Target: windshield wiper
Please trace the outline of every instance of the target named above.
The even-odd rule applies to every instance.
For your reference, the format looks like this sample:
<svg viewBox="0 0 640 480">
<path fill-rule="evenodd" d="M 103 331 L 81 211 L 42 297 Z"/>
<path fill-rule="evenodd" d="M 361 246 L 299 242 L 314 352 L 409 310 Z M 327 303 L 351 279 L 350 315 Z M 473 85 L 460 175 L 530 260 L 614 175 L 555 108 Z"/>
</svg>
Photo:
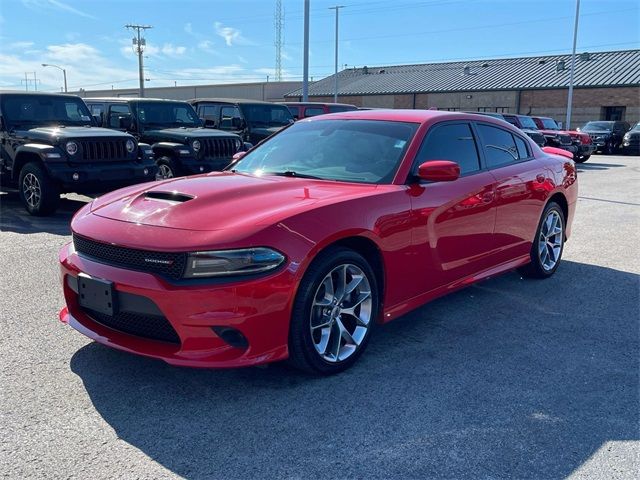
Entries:
<svg viewBox="0 0 640 480">
<path fill-rule="evenodd" d="M 287 171 L 279 172 L 264 172 L 272 175 L 289 177 L 293 177 L 311 179 L 324 179 L 321 177 L 307 174 L 301 173 L 291 170 L 285 170 Z"/>
</svg>

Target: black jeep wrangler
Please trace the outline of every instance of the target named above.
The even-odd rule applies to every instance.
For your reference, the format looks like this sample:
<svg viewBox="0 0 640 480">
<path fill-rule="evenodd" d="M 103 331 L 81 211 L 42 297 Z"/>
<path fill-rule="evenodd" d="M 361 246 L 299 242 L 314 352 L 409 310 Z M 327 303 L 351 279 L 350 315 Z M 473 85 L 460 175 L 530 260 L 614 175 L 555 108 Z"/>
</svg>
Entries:
<svg viewBox="0 0 640 480">
<path fill-rule="evenodd" d="M 180 101 L 141 98 L 86 98 L 85 101 L 98 124 L 130 133 L 141 141 L 150 144 L 159 169 L 158 178 L 170 178 L 178 176 L 221 170 L 231 163 L 234 154 L 244 149 L 244 144 L 238 135 L 210 129 L 203 128 L 203 123 L 189 103 Z"/>
<path fill-rule="evenodd" d="M 97 127 L 82 99 L 74 95 L 10 92 L 0 92 L 0 176 L 3 186 L 14 185 L 18 187 L 21 200 L 30 214 L 43 216 L 54 212 L 59 203 L 61 193 L 99 193 L 136 183 L 155 180 L 157 169 L 149 147 L 138 143 L 133 136 L 123 133 Z"/>
<path fill-rule="evenodd" d="M 202 98 L 189 101 L 196 109 L 200 118 L 205 122 L 205 126 L 230 132 L 240 135 L 244 141 L 254 145 L 291 124 L 295 121 L 291 112 L 285 105 L 255 100 L 238 99 Z"/>
</svg>

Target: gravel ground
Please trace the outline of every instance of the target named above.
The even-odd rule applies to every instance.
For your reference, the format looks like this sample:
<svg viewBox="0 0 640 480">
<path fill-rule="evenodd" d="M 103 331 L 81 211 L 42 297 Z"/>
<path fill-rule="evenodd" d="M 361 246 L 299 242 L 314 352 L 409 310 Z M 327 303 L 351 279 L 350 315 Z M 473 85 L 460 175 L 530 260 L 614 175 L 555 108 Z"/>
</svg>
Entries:
<svg viewBox="0 0 640 480">
<path fill-rule="evenodd" d="M 352 370 L 331 378 L 310 378 L 282 366 L 220 371 L 182 369 L 102 347 L 59 323 L 56 315 L 63 302 L 58 276 L 57 251 L 69 239 L 68 220 L 82 202 L 70 197 L 56 216 L 39 220 L 25 214 L 13 194 L 1 195 L 0 244 L 6 262 L 0 273 L 0 473 L 8 478 L 272 478 L 277 477 L 366 478 L 634 478 L 640 468 L 639 395 L 640 157 L 595 156 L 580 168 L 580 199 L 572 237 L 565 250 L 564 262 L 552 280 L 525 281 L 513 272 L 436 301 L 376 331 L 368 351 Z"/>
</svg>

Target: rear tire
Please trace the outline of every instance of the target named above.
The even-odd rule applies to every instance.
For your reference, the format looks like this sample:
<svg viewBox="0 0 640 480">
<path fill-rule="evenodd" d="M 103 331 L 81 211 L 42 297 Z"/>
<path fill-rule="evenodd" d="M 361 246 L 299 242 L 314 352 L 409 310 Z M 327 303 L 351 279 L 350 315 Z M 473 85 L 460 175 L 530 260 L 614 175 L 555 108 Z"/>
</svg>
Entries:
<svg viewBox="0 0 640 480">
<path fill-rule="evenodd" d="M 530 253 L 531 262 L 517 270 L 525 277 L 542 279 L 547 278 L 554 274 L 560 264 L 564 246 L 565 234 L 565 218 L 561 207 L 556 202 L 549 202 L 546 206 L 541 217 L 532 246 Z"/>
<path fill-rule="evenodd" d="M 56 183 L 46 172 L 42 166 L 34 162 L 29 162 L 23 166 L 20 172 L 19 179 L 19 190 L 20 198 L 25 208 L 29 214 L 36 216 L 46 216 L 55 212 L 59 205 L 60 199 L 60 189 Z"/>
<path fill-rule="evenodd" d="M 167 156 L 163 156 L 157 159 L 158 171 L 156 177 L 159 180 L 164 180 L 181 176 L 180 169 L 176 163 L 173 159 Z"/>
<path fill-rule="evenodd" d="M 301 370 L 315 374 L 328 375 L 340 372 L 353 365 L 366 348 L 379 311 L 379 296 L 375 274 L 366 259 L 353 250 L 341 247 L 329 249 L 319 254 L 307 270 L 300 284 L 293 307 L 289 335 L 289 363 Z"/>
</svg>

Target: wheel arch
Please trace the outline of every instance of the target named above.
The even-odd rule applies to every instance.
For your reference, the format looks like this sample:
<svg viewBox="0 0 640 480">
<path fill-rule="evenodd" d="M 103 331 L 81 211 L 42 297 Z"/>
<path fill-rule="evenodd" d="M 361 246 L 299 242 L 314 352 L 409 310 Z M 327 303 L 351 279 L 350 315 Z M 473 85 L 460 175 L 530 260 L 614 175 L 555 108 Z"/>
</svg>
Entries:
<svg viewBox="0 0 640 480">
<path fill-rule="evenodd" d="M 46 171 L 46 166 L 45 166 L 41 156 L 36 152 L 27 150 L 19 151 L 16 156 L 13 164 L 12 173 L 12 178 L 14 181 L 18 181 L 20 172 L 24 166 L 28 163 L 36 163 L 43 167 Z"/>
<path fill-rule="evenodd" d="M 370 238 L 359 235 L 351 235 L 333 241 L 324 246 L 314 254 L 315 258 L 321 253 L 331 248 L 342 247 L 348 248 L 356 252 L 364 257 L 372 268 L 376 277 L 377 288 L 380 301 L 380 310 L 379 314 L 381 314 L 384 301 L 384 297 L 386 289 L 386 273 L 383 254 L 378 244 Z"/>
</svg>

